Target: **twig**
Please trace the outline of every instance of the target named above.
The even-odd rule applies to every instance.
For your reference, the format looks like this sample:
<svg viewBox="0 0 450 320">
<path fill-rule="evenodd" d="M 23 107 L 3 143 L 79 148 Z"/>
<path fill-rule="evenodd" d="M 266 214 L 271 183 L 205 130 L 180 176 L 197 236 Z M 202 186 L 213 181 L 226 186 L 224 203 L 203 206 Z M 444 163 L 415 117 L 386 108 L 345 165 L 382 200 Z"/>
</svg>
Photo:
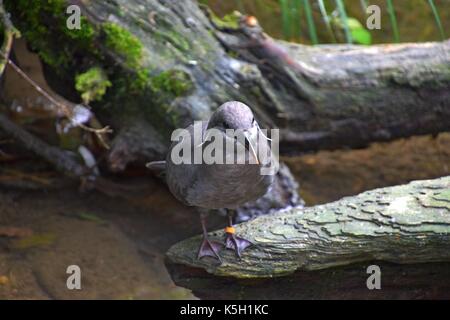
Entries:
<svg viewBox="0 0 450 320">
<path fill-rule="evenodd" d="M 2 114 L 0 114 L 0 128 L 16 140 L 20 142 L 28 149 L 43 158 L 50 163 L 51 163 L 58 169 L 71 176 L 80 177 L 84 177 L 88 171 L 85 167 L 79 164 L 77 160 L 68 153 L 56 147 L 51 146 L 28 132 L 14 123 Z"/>
<path fill-rule="evenodd" d="M 29 83 L 33 86 L 33 88 L 41 94 L 53 104 L 58 107 L 67 118 L 72 119 L 73 115 L 73 110 L 66 105 L 58 101 L 54 98 L 42 88 L 32 79 L 24 72 L 11 60 L 7 58 L 7 63 L 22 77 Z M 112 129 L 108 126 L 98 129 L 89 127 L 81 123 L 76 125 L 87 131 L 95 134 L 103 146 L 107 149 L 110 149 L 104 139 L 103 134 L 112 133 Z"/>
<path fill-rule="evenodd" d="M 0 52 L 5 61 L 0 63 L 0 78 L 3 73 L 6 66 L 7 61 L 9 60 L 9 56 L 12 46 L 14 36 L 19 36 L 20 34 L 16 28 L 14 27 L 4 9 L 2 0 L 0 0 L 0 20 L 4 27 L 4 34 L 5 38 L 1 48 L 0 47 Z"/>
<path fill-rule="evenodd" d="M 13 61 L 8 58 L 11 50 L 14 37 L 15 36 L 19 35 L 19 33 L 12 24 L 5 11 L 3 5 L 3 0 L 0 0 L 0 17 L 5 29 L 5 40 L 0 51 L 0 55 L 5 61 L 4 63 L 0 63 L 0 76 L 1 76 L 7 64 L 9 65 L 37 91 L 62 111 L 62 112 L 67 118 L 71 119 L 73 115 L 72 110 L 66 105 L 56 100 L 16 65 Z M 112 129 L 108 126 L 98 129 L 89 127 L 81 123 L 77 125 L 84 130 L 95 134 L 97 137 L 100 143 L 105 149 L 109 149 L 109 146 L 104 139 L 103 134 L 112 133 Z"/>
<path fill-rule="evenodd" d="M 106 126 L 102 128 L 98 129 L 93 128 L 86 126 L 83 124 L 76 125 L 86 131 L 94 133 L 98 139 L 100 143 L 104 148 L 109 150 L 111 148 L 110 147 L 105 140 L 103 134 L 111 133 L 114 131 L 108 126 Z"/>
<path fill-rule="evenodd" d="M 107 195 L 116 197 L 122 195 L 128 188 L 119 184 L 117 184 L 99 176 L 94 172 L 93 168 L 89 168 L 79 163 L 75 156 L 68 152 L 53 146 L 49 145 L 45 142 L 31 134 L 10 120 L 2 114 L 0 114 L 0 128 L 6 133 L 22 144 L 26 148 L 56 167 L 60 171 L 69 177 L 81 179 L 81 185 L 82 189 L 88 189 L 93 188 Z"/>
<path fill-rule="evenodd" d="M 61 109 L 64 115 L 66 115 L 69 119 L 72 115 L 71 111 L 66 105 L 62 104 L 56 100 L 49 94 L 43 89 L 33 80 L 24 72 L 12 61 L 8 58 L 7 62 L 17 73 L 34 87 L 36 91 L 37 91 L 50 101 L 52 103 Z"/>
</svg>

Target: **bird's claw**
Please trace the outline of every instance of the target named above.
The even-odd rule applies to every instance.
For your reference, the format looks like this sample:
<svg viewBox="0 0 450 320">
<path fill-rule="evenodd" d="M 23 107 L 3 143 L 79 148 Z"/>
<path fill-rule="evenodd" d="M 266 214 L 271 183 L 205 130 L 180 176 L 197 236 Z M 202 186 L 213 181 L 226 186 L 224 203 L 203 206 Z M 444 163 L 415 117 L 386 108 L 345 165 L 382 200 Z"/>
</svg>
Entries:
<svg viewBox="0 0 450 320">
<path fill-rule="evenodd" d="M 226 249 L 230 249 L 235 251 L 237 257 L 241 259 L 241 252 L 242 252 L 247 248 L 252 245 L 252 243 L 246 239 L 235 236 L 233 233 L 226 233 L 225 244 Z"/>
<path fill-rule="evenodd" d="M 203 238 L 203 240 L 199 248 L 197 258 L 200 259 L 203 257 L 208 256 L 216 258 L 221 262 L 222 261 L 220 256 L 219 255 L 219 251 L 223 248 L 223 244 L 217 241 L 210 240 L 206 238 Z"/>
</svg>

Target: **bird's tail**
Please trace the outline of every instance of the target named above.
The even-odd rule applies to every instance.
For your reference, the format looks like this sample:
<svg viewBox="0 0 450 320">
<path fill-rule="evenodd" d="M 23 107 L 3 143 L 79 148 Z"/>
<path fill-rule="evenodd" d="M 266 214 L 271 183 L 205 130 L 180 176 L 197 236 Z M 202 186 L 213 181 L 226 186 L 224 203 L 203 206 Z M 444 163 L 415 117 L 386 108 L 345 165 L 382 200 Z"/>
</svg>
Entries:
<svg viewBox="0 0 450 320">
<path fill-rule="evenodd" d="M 146 165 L 147 168 L 154 172 L 158 174 L 160 174 L 164 173 L 166 164 L 166 161 L 162 160 L 163 161 L 156 161 L 148 162 Z"/>
</svg>

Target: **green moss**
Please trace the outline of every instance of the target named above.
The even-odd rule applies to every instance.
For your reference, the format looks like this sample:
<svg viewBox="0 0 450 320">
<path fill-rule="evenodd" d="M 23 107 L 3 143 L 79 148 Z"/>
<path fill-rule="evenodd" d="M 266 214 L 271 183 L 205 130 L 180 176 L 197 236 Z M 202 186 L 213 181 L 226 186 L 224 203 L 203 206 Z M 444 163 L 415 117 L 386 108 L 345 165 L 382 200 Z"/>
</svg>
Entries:
<svg viewBox="0 0 450 320">
<path fill-rule="evenodd" d="M 192 81 L 188 73 L 180 70 L 169 70 L 163 72 L 156 76 L 151 79 L 150 84 L 151 89 L 157 94 L 162 91 L 171 95 L 176 96 L 180 96 L 184 95 L 191 90 L 193 86 Z"/>
<path fill-rule="evenodd" d="M 95 30 L 89 23 L 87 19 L 83 16 L 82 17 L 81 15 L 80 20 L 81 29 L 74 29 L 72 30 L 66 27 L 63 27 L 62 29 L 65 35 L 69 38 L 75 41 L 79 44 L 81 44 L 85 47 L 87 47 L 91 46 L 91 42 L 94 41 L 94 40 L 97 35 L 96 31 Z"/>
<path fill-rule="evenodd" d="M 239 22 L 241 15 L 239 12 L 235 11 L 233 13 L 223 16 L 223 18 L 220 18 L 211 11 L 210 12 L 210 16 L 212 21 L 217 27 L 222 28 L 234 29 L 235 30 L 239 28 Z"/>
<path fill-rule="evenodd" d="M 130 88 L 132 92 L 141 92 L 145 90 L 148 84 L 149 80 L 149 75 L 150 71 L 147 69 L 141 69 L 136 72 L 135 77 L 134 75 L 132 80 L 131 78 Z"/>
<path fill-rule="evenodd" d="M 171 103 L 175 97 L 178 97 L 186 95 L 193 89 L 193 84 L 189 74 L 181 70 L 171 69 L 163 72 L 156 76 L 151 78 L 149 86 L 155 101 L 157 101 L 160 115 L 170 124 L 171 128 L 172 129 L 180 126 L 180 115 L 171 107 Z"/>
<path fill-rule="evenodd" d="M 159 41 L 164 43 L 164 41 L 166 41 L 172 44 L 175 48 L 184 53 L 188 53 L 191 48 L 189 41 L 188 41 L 179 33 L 175 31 L 171 30 L 166 31 L 160 30 L 154 30 L 154 37 L 159 40 Z M 167 26 L 168 29 L 172 26 Z"/>
<path fill-rule="evenodd" d="M 76 57 L 80 55 L 85 55 L 89 53 L 95 54 L 94 40 L 96 36 L 96 31 L 88 22 L 84 17 L 81 17 L 81 30 L 75 29 L 71 30 L 67 28 L 66 23 L 67 16 L 66 13 L 67 4 L 65 0 L 30 1 L 26 0 L 17 0 L 15 1 L 7 1 L 5 4 L 6 10 L 12 13 L 15 25 L 19 28 L 31 46 L 39 55 L 44 62 L 52 67 L 57 71 L 62 71 L 75 66 L 78 64 Z"/>
<path fill-rule="evenodd" d="M 136 68 L 140 66 L 141 60 L 143 56 L 143 46 L 139 39 L 129 32 L 129 31 L 118 25 L 110 22 L 102 24 L 102 28 L 106 36 L 106 40 L 105 43 L 107 47 L 115 52 L 124 58 L 126 65 L 132 68 Z"/>
<path fill-rule="evenodd" d="M 169 108 L 174 98 L 187 94 L 194 87 L 189 74 L 178 70 L 165 71 L 154 76 L 155 70 L 143 65 L 145 51 L 142 42 L 125 28 L 117 24 L 107 22 L 97 26 L 92 24 L 83 17 L 81 21 L 81 30 L 69 30 L 66 26 L 66 11 L 67 5 L 66 0 L 53 0 L 39 1 L 17 0 L 4 3 L 11 14 L 14 23 L 22 33 L 31 47 L 59 78 L 73 81 L 73 89 L 80 93 L 85 103 L 101 100 L 103 104 L 111 107 L 98 109 L 105 118 L 114 114 L 128 116 L 143 115 L 163 133 L 172 130 L 171 126 L 179 120 Z M 156 31 L 154 36 L 163 38 L 181 52 L 180 56 L 187 56 L 191 45 L 184 37 L 173 30 L 168 24 L 165 29 Z M 105 54 L 106 49 L 124 60 L 124 65 L 112 64 L 109 56 Z"/>
<path fill-rule="evenodd" d="M 113 87 L 111 91 L 115 94 L 115 106 L 123 106 L 126 102 L 129 114 L 142 114 L 146 116 L 159 131 L 164 134 L 174 129 L 178 124 L 179 120 L 179 116 L 170 106 L 173 100 L 177 97 L 188 94 L 193 89 L 193 84 L 189 74 L 183 71 L 175 69 L 164 71 L 155 76 L 150 76 L 150 70 L 146 69 L 139 69 L 136 74 L 130 75 L 122 75 L 113 81 Z M 133 101 L 132 106 L 129 101 Z"/>
<path fill-rule="evenodd" d="M 174 31 L 169 31 L 168 34 L 168 36 L 173 44 L 181 51 L 185 52 L 189 50 L 190 48 L 190 44 L 183 36 L 178 33 Z"/>
<path fill-rule="evenodd" d="M 109 81 L 107 76 L 103 69 L 99 67 L 92 67 L 87 71 L 83 73 L 77 75 L 75 79 L 75 86 L 76 90 L 80 92 L 83 102 L 87 104 L 92 101 L 100 101 L 105 93 L 107 88 L 111 86 L 111 82 Z"/>
</svg>

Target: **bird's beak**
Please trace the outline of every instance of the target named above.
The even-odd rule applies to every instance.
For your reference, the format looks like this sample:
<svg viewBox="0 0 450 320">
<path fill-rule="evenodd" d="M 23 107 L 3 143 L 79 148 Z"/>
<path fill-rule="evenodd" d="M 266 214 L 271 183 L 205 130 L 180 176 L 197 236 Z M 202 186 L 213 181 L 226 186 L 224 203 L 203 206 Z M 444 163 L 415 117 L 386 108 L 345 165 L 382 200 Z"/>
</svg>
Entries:
<svg viewBox="0 0 450 320">
<path fill-rule="evenodd" d="M 256 165 L 257 163 L 259 166 L 260 162 L 257 153 L 254 146 L 257 145 L 258 131 L 256 126 L 244 132 L 246 140 L 248 141 L 250 148 L 251 151 L 256 161 Z"/>
</svg>

